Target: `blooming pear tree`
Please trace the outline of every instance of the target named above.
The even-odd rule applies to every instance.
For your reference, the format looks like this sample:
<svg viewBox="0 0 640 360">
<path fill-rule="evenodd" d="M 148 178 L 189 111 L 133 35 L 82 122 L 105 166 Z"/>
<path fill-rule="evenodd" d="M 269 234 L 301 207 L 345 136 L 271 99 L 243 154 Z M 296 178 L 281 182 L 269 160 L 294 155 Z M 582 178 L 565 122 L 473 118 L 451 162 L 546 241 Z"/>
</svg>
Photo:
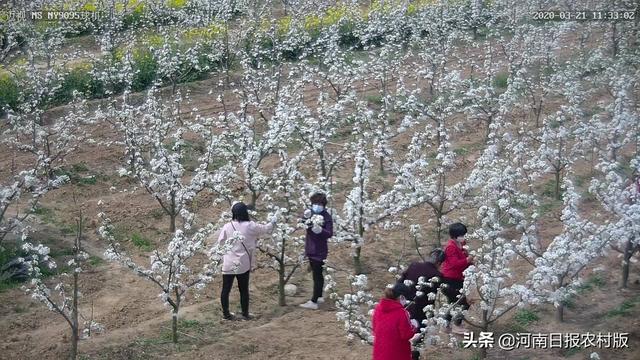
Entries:
<svg viewBox="0 0 640 360">
<path fill-rule="evenodd" d="M 300 208 L 305 208 L 306 198 L 303 184 L 305 180 L 299 169 L 300 163 L 306 160 L 305 154 L 301 153 L 290 159 L 285 152 L 279 152 L 280 164 L 272 173 L 274 187 L 270 194 L 264 195 L 268 210 L 275 224 L 274 230 L 269 238 L 258 240 L 258 250 L 266 256 L 265 264 L 278 273 L 278 301 L 280 306 L 286 306 L 285 286 L 304 262 L 304 248 L 305 242 L 304 232 L 299 234 L 298 230 L 307 228 L 301 221 L 298 212 Z"/>
<path fill-rule="evenodd" d="M 183 208 L 179 214 L 183 219 L 181 228 L 175 230 L 168 242 L 165 249 L 156 248 L 149 257 L 149 266 L 138 265 L 125 251 L 121 245 L 115 240 L 113 226 L 110 219 L 102 211 L 99 215 L 102 224 L 98 230 L 99 234 L 107 243 L 106 258 L 119 263 L 144 279 L 149 281 L 160 290 L 160 298 L 163 303 L 170 308 L 172 319 L 172 339 L 174 343 L 178 343 L 178 317 L 181 306 L 185 300 L 190 289 L 202 290 L 221 270 L 222 258 L 231 248 L 233 242 L 207 244 L 207 239 L 214 231 L 214 226 L 210 223 L 197 228 L 195 215 Z"/>
<path fill-rule="evenodd" d="M 70 268 L 70 272 L 64 272 L 57 275 L 57 279 L 52 284 L 44 279 L 41 269 L 46 266 L 50 269 L 55 269 L 57 265 L 49 255 L 49 248 L 41 244 L 35 245 L 28 241 L 24 242 L 23 249 L 28 255 L 20 259 L 29 268 L 30 283 L 22 288 L 30 295 L 33 300 L 43 303 L 50 310 L 61 316 L 68 323 L 71 333 L 71 342 L 70 359 L 76 359 L 78 355 L 78 341 L 93 333 L 104 331 L 102 325 L 93 321 L 92 317 L 81 316 L 80 307 L 80 301 L 82 297 L 80 290 L 79 279 L 89 255 L 83 248 L 82 244 L 84 237 L 83 231 L 84 221 L 82 210 L 80 208 L 76 222 L 77 230 L 72 251 L 72 258 L 65 264 Z"/>
</svg>

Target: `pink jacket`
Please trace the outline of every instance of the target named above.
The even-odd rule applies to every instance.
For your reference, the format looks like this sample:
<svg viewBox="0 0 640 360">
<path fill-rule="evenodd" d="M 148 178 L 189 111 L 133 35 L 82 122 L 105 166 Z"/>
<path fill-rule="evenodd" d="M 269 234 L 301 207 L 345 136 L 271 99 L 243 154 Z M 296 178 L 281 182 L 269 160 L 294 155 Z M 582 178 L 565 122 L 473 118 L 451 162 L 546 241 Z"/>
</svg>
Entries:
<svg viewBox="0 0 640 360">
<path fill-rule="evenodd" d="M 252 221 L 245 221 L 241 222 L 233 221 L 225 224 L 219 232 L 218 240 L 222 245 L 228 240 L 232 240 L 234 231 L 238 231 L 243 235 L 244 239 L 242 242 L 238 241 L 234 243 L 230 251 L 223 256 L 223 263 L 222 270 L 223 274 L 242 274 L 250 270 L 255 266 L 255 253 L 257 238 L 268 235 L 273 229 L 273 224 L 270 223 L 265 225 L 258 224 Z"/>
</svg>

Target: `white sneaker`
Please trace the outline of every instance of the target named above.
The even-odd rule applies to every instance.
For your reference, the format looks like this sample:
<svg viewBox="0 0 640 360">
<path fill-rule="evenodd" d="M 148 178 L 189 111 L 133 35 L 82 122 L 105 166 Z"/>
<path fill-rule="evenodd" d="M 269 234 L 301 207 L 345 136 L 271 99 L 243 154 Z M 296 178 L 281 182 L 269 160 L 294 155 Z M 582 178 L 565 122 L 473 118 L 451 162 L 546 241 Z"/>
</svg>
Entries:
<svg viewBox="0 0 640 360">
<path fill-rule="evenodd" d="M 318 309 L 318 305 L 310 300 L 305 303 L 299 305 L 300 307 L 313 310 L 317 310 Z"/>
<path fill-rule="evenodd" d="M 325 299 L 323 297 L 319 297 L 317 300 L 317 304 L 321 304 L 325 302 Z"/>
</svg>

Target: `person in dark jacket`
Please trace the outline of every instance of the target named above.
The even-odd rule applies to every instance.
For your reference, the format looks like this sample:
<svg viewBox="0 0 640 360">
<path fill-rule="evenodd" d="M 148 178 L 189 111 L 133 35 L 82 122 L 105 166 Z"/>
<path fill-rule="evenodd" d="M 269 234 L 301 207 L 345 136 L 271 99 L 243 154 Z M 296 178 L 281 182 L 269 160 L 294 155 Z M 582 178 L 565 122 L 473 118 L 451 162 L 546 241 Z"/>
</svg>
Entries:
<svg viewBox="0 0 640 360">
<path fill-rule="evenodd" d="M 442 280 L 442 275 L 439 269 L 445 257 L 444 251 L 440 249 L 435 249 L 430 254 L 429 261 L 411 263 L 404 273 L 400 277 L 399 282 L 411 281 L 412 286 L 409 286 L 410 290 L 410 295 L 407 299 L 413 302 L 407 307 L 412 319 L 416 319 L 422 328 L 422 320 L 427 319 L 423 309 L 425 306 L 434 304 L 434 300 L 429 300 L 429 294 L 435 294 Z M 418 283 L 421 276 L 427 284 L 420 287 L 420 296 L 416 296 Z"/>
<path fill-rule="evenodd" d="M 318 303 L 324 302 L 323 293 L 324 282 L 323 269 L 324 262 L 328 254 L 328 239 L 333 236 L 333 219 L 326 209 L 327 201 L 326 195 L 321 192 L 317 192 L 310 196 L 311 209 L 307 209 L 304 214 L 305 223 L 307 224 L 305 243 L 305 256 L 308 258 L 313 277 L 313 294 L 310 300 L 305 303 L 300 305 L 301 307 L 314 310 L 318 309 Z"/>
<path fill-rule="evenodd" d="M 373 360 L 410 360 L 412 357 L 410 340 L 414 337 L 417 330 L 417 323 L 411 321 L 408 313 L 404 306 L 410 293 L 409 287 L 401 283 L 397 283 L 391 288 L 385 288 L 384 296 L 376 306 L 372 316 L 372 328 L 374 337 L 373 344 Z"/>
<path fill-rule="evenodd" d="M 408 280 L 413 284 L 409 286 L 410 292 L 408 300 L 412 301 L 407 308 L 411 319 L 416 320 L 419 327 L 418 330 L 426 326 L 421 322 L 427 318 L 423 308 L 429 305 L 433 305 L 435 301 L 429 298 L 430 294 L 436 294 L 442 279 L 442 275 L 438 269 L 444 260 L 445 256 L 444 251 L 440 249 L 434 249 L 431 253 L 428 261 L 411 263 L 404 273 L 400 277 L 399 282 L 404 283 Z M 420 358 L 420 352 L 417 350 L 412 350 L 412 359 L 416 360 Z M 420 335 L 413 344 L 414 345 L 422 341 L 422 335 Z M 426 285 L 418 285 L 421 276 Z M 420 291 L 419 296 L 416 291 Z"/>
<path fill-rule="evenodd" d="M 449 303 L 456 303 L 464 310 L 468 309 L 469 305 L 464 295 L 460 294 L 460 291 L 463 287 L 464 280 L 463 271 L 472 264 L 474 260 L 463 247 L 467 244 L 464 238 L 468 230 L 465 225 L 461 223 L 455 223 L 449 226 L 450 239 L 445 248 L 445 259 L 442 265 L 441 270 L 444 278 L 443 281 L 447 286 L 444 292 L 448 299 Z M 454 319 L 452 328 L 452 332 L 458 334 L 463 334 L 468 331 L 462 325 L 463 317 L 459 316 Z M 452 317 L 448 315 L 446 320 L 451 321 Z"/>
</svg>

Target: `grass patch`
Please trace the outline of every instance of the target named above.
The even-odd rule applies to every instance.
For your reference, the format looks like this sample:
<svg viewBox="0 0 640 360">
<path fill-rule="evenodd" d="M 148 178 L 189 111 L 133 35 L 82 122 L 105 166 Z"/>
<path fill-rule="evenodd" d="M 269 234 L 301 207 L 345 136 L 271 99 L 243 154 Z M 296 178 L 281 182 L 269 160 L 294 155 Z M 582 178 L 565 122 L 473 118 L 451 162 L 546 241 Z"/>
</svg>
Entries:
<svg viewBox="0 0 640 360">
<path fill-rule="evenodd" d="M 517 311 L 514 317 L 514 319 L 519 325 L 523 326 L 527 326 L 539 320 L 539 317 L 536 312 L 526 309 L 522 309 Z"/>
<path fill-rule="evenodd" d="M 382 96 L 380 95 L 368 95 L 366 98 L 367 102 L 372 103 L 370 104 L 382 105 L 383 101 Z"/>
<path fill-rule="evenodd" d="M 198 320 L 194 320 L 180 319 L 178 322 L 178 329 L 189 329 L 198 328 L 202 325 Z"/>
<path fill-rule="evenodd" d="M 461 147 L 453 150 L 454 154 L 458 156 L 464 156 L 468 154 L 469 154 L 470 150 L 465 147 Z"/>
<path fill-rule="evenodd" d="M 131 237 L 131 241 L 135 246 L 144 251 L 148 251 L 152 250 L 152 245 L 149 239 L 148 239 L 144 237 L 138 233 L 134 233 Z"/>
<path fill-rule="evenodd" d="M 162 219 L 165 214 L 164 210 L 159 208 L 155 208 L 149 212 L 149 214 L 153 219 L 158 220 Z"/>
<path fill-rule="evenodd" d="M 514 333 L 524 333 L 530 331 L 530 325 L 535 322 L 539 320 L 538 314 L 534 311 L 526 309 L 521 309 L 516 312 L 511 322 L 507 326 L 507 332 Z"/>
<path fill-rule="evenodd" d="M 38 216 L 43 222 L 48 223 L 54 223 L 54 212 L 53 210 L 40 205 L 32 209 L 31 213 Z"/>
<path fill-rule="evenodd" d="M 549 214 L 552 211 L 562 206 L 563 202 L 560 200 L 552 200 L 550 201 L 545 201 L 540 204 L 539 211 L 539 215 L 542 216 Z"/>
<path fill-rule="evenodd" d="M 606 286 L 606 280 L 599 274 L 595 274 L 590 277 L 582 284 L 577 288 L 577 294 L 581 294 L 588 291 L 592 291 L 596 288 L 602 288 L 605 284 Z"/>
<path fill-rule="evenodd" d="M 89 257 L 88 262 L 90 265 L 95 267 L 103 264 L 106 262 L 101 258 L 93 255 Z"/>
<path fill-rule="evenodd" d="M 506 89 L 508 85 L 508 81 L 509 75 L 508 73 L 498 73 L 500 74 L 496 74 L 495 78 L 493 80 L 493 84 L 495 88 L 500 89 Z"/>
<path fill-rule="evenodd" d="M 608 317 L 626 316 L 629 315 L 632 310 L 636 305 L 640 304 L 640 295 L 635 297 L 624 301 L 620 305 L 604 314 Z"/>
</svg>

